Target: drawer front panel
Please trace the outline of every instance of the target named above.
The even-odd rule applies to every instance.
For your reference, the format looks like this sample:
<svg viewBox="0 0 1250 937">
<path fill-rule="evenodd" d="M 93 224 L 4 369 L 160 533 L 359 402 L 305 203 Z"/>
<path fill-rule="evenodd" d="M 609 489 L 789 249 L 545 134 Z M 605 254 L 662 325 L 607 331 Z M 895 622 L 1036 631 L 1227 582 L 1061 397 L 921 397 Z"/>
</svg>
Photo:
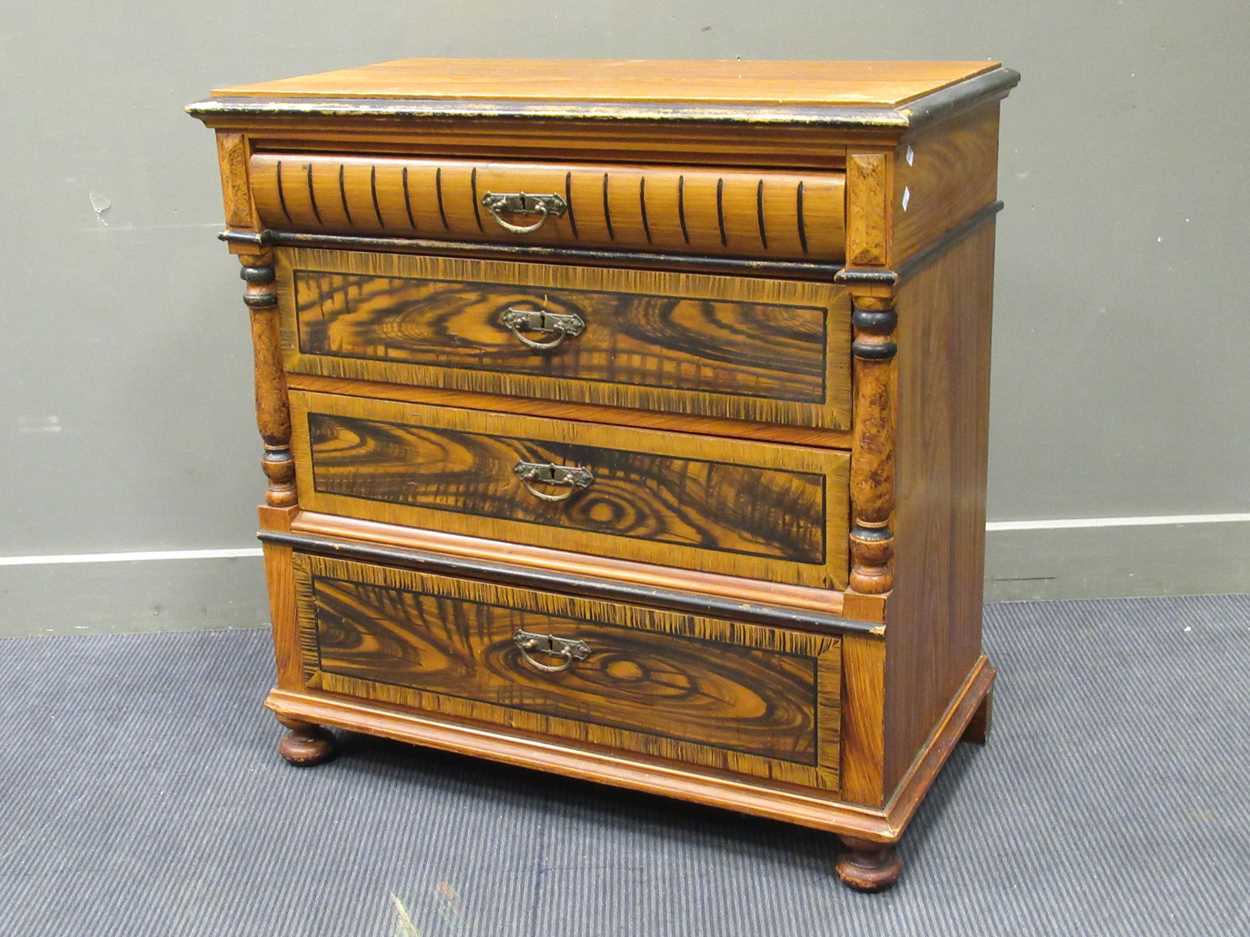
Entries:
<svg viewBox="0 0 1250 937">
<path fill-rule="evenodd" d="M 305 683 L 311 687 L 681 761 L 818 787 L 837 788 L 841 647 L 837 636 L 815 635 L 315 556 L 295 554 L 295 568 Z M 515 637 L 518 631 L 580 645 L 577 658 L 522 650 Z"/>
<path fill-rule="evenodd" d="M 291 391 L 293 434 L 300 502 L 306 509 L 514 542 L 700 570 L 828 588 L 842 588 L 846 574 L 847 456 L 839 451 L 743 442 L 350 397 Z"/>
<path fill-rule="evenodd" d="M 722 277 L 301 249 L 279 251 L 279 291 L 288 369 L 294 372 L 735 419 L 842 430 L 850 428 L 849 308 L 844 290 L 827 284 L 757 281 Z"/>
<path fill-rule="evenodd" d="M 496 242 L 833 262 L 844 257 L 844 174 L 840 172 L 792 174 L 739 170 L 677 169 L 607 165 L 485 162 L 395 158 L 344 157 L 293 153 L 262 153 L 251 156 L 249 171 L 253 197 L 262 222 L 269 228 L 298 231 Z M 547 197 L 548 213 L 531 208 L 494 214 L 482 201 L 489 196 L 523 193 Z M 512 228 L 533 228 L 523 234 Z"/>
</svg>

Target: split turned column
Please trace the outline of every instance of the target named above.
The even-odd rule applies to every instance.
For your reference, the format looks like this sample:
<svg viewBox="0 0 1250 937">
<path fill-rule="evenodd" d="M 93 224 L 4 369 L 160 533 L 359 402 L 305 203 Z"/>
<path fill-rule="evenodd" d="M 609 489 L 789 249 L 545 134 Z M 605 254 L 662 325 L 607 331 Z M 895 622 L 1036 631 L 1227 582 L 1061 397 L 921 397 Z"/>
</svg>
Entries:
<svg viewBox="0 0 1250 937">
<path fill-rule="evenodd" d="M 241 276 L 245 283 L 244 301 L 250 311 L 254 361 L 254 377 L 257 425 L 265 448 L 261 464 L 268 481 L 265 499 L 267 504 L 276 507 L 293 506 L 297 501 L 292 454 L 290 450 L 290 418 L 282 360 L 273 254 L 266 253 L 239 256 L 243 265 Z"/>
<path fill-rule="evenodd" d="M 849 537 L 851 558 L 850 587 L 857 592 L 876 595 L 889 592 L 893 584 L 894 535 L 889 525 L 894 507 L 895 367 L 894 331 L 898 321 L 891 298 L 853 295 L 853 340 L 852 347 L 855 393 L 853 431 L 854 449 L 850 473 L 852 524 Z"/>
</svg>

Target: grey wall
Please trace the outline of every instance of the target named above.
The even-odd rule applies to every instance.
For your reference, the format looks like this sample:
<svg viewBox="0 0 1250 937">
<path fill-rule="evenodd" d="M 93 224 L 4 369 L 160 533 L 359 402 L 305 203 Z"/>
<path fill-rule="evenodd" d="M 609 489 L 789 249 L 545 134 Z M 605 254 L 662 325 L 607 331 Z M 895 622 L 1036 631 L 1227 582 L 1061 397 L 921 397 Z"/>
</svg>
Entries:
<svg viewBox="0 0 1250 937">
<path fill-rule="evenodd" d="M 1250 32 L 1244 1 L 1122 2 L 838 4 L 820 0 L 552 3 L 236 2 L 136 6 L 99 0 L 16 5 L 0 22 L 0 116 L 6 131 L 0 199 L 0 324 L 7 364 L 0 372 L 4 455 L 0 462 L 0 556 L 249 546 L 261 485 L 251 411 L 250 353 L 236 264 L 214 239 L 221 217 L 212 135 L 180 110 L 218 83 L 258 80 L 406 56 L 491 55 L 654 57 L 1000 58 L 1025 75 L 1004 112 L 993 391 L 990 514 L 996 520 L 1250 512 L 1250 323 L 1243 258 L 1250 239 L 1250 147 L 1244 83 Z M 1248 526 L 1241 524 L 991 533 L 991 597 L 1247 589 Z M 232 560 L 184 560 L 149 566 L 0 566 L 0 632 L 72 627 L 80 617 L 96 627 L 254 624 L 264 619 L 254 576 Z"/>
</svg>

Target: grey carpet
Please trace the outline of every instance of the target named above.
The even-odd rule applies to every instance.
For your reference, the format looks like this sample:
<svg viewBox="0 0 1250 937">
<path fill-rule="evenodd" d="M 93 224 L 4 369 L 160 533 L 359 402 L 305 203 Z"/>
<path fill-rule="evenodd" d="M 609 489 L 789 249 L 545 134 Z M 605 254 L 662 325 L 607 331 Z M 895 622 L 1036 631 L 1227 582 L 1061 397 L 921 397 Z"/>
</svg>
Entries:
<svg viewBox="0 0 1250 937">
<path fill-rule="evenodd" d="M 26 638 L 0 641 L 0 933 L 8 935 L 216 935 L 569 937 L 747 935 L 1193 935 L 1250 934 L 1250 596 L 1004 604 L 987 611 L 987 644 L 1001 672 L 989 748 L 959 747 L 901 848 L 907 867 L 897 890 L 880 896 L 854 895 L 835 884 L 833 838 L 773 823 L 350 735 L 337 762 L 311 770 L 290 769 L 273 753 L 278 727 L 259 704 L 270 679 L 268 637 L 258 632 Z"/>
</svg>

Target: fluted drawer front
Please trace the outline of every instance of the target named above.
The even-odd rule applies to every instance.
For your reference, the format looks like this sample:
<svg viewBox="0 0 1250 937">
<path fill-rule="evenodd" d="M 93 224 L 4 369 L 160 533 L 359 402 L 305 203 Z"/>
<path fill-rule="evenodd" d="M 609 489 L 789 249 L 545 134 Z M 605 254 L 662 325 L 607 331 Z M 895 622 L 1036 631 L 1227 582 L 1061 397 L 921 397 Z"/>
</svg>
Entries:
<svg viewBox="0 0 1250 937">
<path fill-rule="evenodd" d="M 826 588 L 841 588 L 846 582 L 847 454 L 839 451 L 731 440 L 297 391 L 290 392 L 300 504 L 308 510 L 682 568 Z"/>
<path fill-rule="evenodd" d="M 311 688 L 673 760 L 826 789 L 837 788 L 839 754 L 841 646 L 839 637 L 806 633 L 296 553 L 295 574 L 305 684 Z"/>
<path fill-rule="evenodd" d="M 318 155 L 287 152 L 253 154 L 249 170 L 253 198 L 263 224 L 281 230 L 527 244 L 833 262 L 844 257 L 844 173 L 786 173 L 614 165 L 496 162 Z M 545 197 L 554 208 L 546 214 L 532 208 L 491 213 L 488 197 L 523 193 Z M 514 228 L 534 228 L 520 234 Z"/>
<path fill-rule="evenodd" d="M 845 290 L 829 284 L 314 249 L 279 249 L 278 280 L 288 369 L 292 372 L 641 409 L 687 415 L 839 430 L 850 429 L 850 315 Z"/>
</svg>

